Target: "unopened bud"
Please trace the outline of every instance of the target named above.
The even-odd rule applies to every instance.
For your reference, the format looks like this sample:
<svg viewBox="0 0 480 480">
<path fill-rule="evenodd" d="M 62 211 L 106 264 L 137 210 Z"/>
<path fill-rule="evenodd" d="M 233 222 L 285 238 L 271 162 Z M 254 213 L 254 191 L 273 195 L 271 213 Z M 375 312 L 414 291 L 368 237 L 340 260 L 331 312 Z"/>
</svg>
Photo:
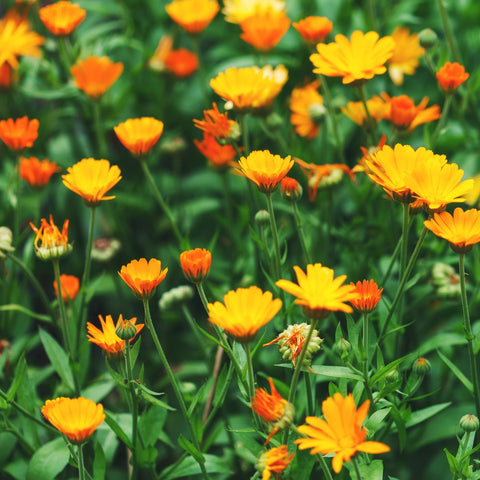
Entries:
<svg viewBox="0 0 480 480">
<path fill-rule="evenodd" d="M 281 182 L 280 187 L 281 193 L 283 198 L 288 201 L 293 202 L 297 201 L 302 197 L 303 189 L 299 182 L 295 179 L 290 177 L 284 177 Z"/>
<path fill-rule="evenodd" d="M 137 331 L 136 327 L 130 320 L 126 319 L 122 319 L 118 324 L 116 328 L 115 332 L 118 337 L 123 340 L 128 341 L 136 336 Z"/>
<path fill-rule="evenodd" d="M 431 365 L 429 361 L 423 357 L 418 357 L 415 361 L 412 368 L 414 372 L 415 373 L 420 376 L 422 376 L 430 372 L 431 368 Z"/>
<path fill-rule="evenodd" d="M 472 414 L 467 414 L 462 417 L 461 418 L 459 422 L 460 428 L 465 432 L 473 432 L 479 429 L 480 423 L 478 417 Z"/>
<path fill-rule="evenodd" d="M 255 214 L 255 220 L 261 228 L 264 228 L 268 226 L 270 222 L 270 218 L 268 213 L 266 210 L 262 209 Z"/>
<path fill-rule="evenodd" d="M 350 342 L 343 337 L 339 337 L 341 338 L 335 343 L 334 348 L 334 349 L 341 358 L 344 354 L 348 354 L 352 348 Z"/>
<path fill-rule="evenodd" d="M 420 44 L 423 48 L 428 49 L 432 48 L 438 41 L 438 37 L 436 33 L 431 29 L 430 28 L 426 28 L 421 31 L 418 35 L 418 39 Z"/>
<path fill-rule="evenodd" d="M 394 369 L 385 376 L 385 379 L 386 383 L 393 384 L 397 382 L 400 378 L 400 374 L 397 369 Z"/>
<path fill-rule="evenodd" d="M 7 253 L 10 252 L 14 251 L 14 247 L 12 245 L 12 231 L 7 227 L 0 227 L 0 259 L 1 259 L 5 258 Z"/>
</svg>

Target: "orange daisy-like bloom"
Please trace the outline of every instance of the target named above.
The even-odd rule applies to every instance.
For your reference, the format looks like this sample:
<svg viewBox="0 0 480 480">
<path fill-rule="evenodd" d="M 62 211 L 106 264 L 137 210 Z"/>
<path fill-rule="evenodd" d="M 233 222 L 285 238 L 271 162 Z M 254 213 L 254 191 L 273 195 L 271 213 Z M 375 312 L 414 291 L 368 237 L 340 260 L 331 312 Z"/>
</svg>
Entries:
<svg viewBox="0 0 480 480">
<path fill-rule="evenodd" d="M 210 135 L 218 139 L 230 138 L 233 129 L 236 136 L 239 131 L 239 127 L 237 122 L 228 119 L 228 113 L 221 114 L 218 109 L 216 103 L 212 103 L 213 109 L 204 110 L 204 120 L 193 120 L 195 126 Z"/>
<path fill-rule="evenodd" d="M 124 65 L 120 62 L 114 63 L 107 57 L 91 56 L 82 61 L 77 61 L 77 63 L 71 67 L 71 72 L 74 77 L 76 86 L 90 97 L 95 98 L 102 96 L 115 82 L 119 77 L 123 71 Z"/>
<path fill-rule="evenodd" d="M 120 141 L 133 155 L 140 156 L 144 155 L 149 152 L 151 148 L 155 145 L 163 133 L 164 123 L 152 117 L 140 117 L 142 118 L 130 119 L 121 123 L 114 128 L 115 133 Z"/>
<path fill-rule="evenodd" d="M 354 308 L 355 309 L 363 313 L 369 313 L 374 310 L 380 301 L 383 288 L 379 289 L 377 284 L 372 280 L 368 281 L 363 279 L 363 282 L 359 281 L 355 284 L 351 283 L 355 288 L 354 291 L 360 295 L 360 297 L 354 300 L 350 300 Z"/>
<path fill-rule="evenodd" d="M 293 267 L 297 277 L 298 284 L 282 279 L 277 281 L 276 286 L 297 297 L 295 303 L 302 306 L 305 314 L 311 318 L 320 319 L 326 318 L 333 311 L 342 311 L 348 313 L 353 313 L 352 307 L 344 303 L 359 298 L 358 294 L 354 292 L 355 287 L 351 285 L 342 285 L 346 279 L 346 275 L 342 275 L 334 279 L 334 270 L 323 266 L 319 263 L 307 265 L 305 274 L 297 265 Z"/>
<path fill-rule="evenodd" d="M 153 56 L 149 59 L 148 64 L 150 68 L 158 72 L 164 72 L 166 69 L 165 61 L 169 54 L 172 50 L 173 44 L 173 37 L 169 35 L 163 35 L 160 40 L 156 49 Z"/>
<path fill-rule="evenodd" d="M 77 27 L 86 17 L 86 11 L 76 4 L 73 4 L 69 1 L 59 1 L 59 2 L 42 7 L 39 11 L 39 15 L 41 20 L 47 29 L 53 34 L 57 36 L 63 36 L 68 35 L 74 31 Z"/>
<path fill-rule="evenodd" d="M 175 0 L 164 7 L 171 18 L 175 22 L 188 33 L 193 34 L 201 33 L 210 23 L 216 15 L 220 8 L 216 0 Z"/>
<path fill-rule="evenodd" d="M 61 293 L 63 301 L 65 302 L 74 300 L 77 295 L 79 291 L 80 285 L 80 281 L 78 277 L 71 275 L 62 274 L 60 277 L 60 281 Z M 58 288 L 56 280 L 54 280 L 53 284 L 56 297 L 58 298 Z"/>
<path fill-rule="evenodd" d="M 187 49 L 183 48 L 178 48 L 180 49 L 173 50 L 169 53 L 165 60 L 165 66 L 168 71 L 172 73 L 177 77 L 182 78 L 187 77 L 194 73 L 198 69 L 199 65 L 199 61 L 197 55 Z"/>
<path fill-rule="evenodd" d="M 382 150 L 386 143 L 386 137 L 385 133 L 383 133 L 378 144 L 370 147 L 366 148 L 362 146 L 360 148 L 363 155 L 358 164 L 354 166 L 352 170 L 355 173 L 360 172 L 367 173 L 369 168 L 366 165 L 366 160 L 371 160 L 374 164 L 375 162 L 373 155 L 379 151 Z"/>
<path fill-rule="evenodd" d="M 282 179 L 280 184 L 280 188 L 281 192 L 283 198 L 290 201 L 297 201 L 302 196 L 303 190 L 301 184 L 295 179 L 287 176 Z"/>
<path fill-rule="evenodd" d="M 434 218 L 424 221 L 424 225 L 436 235 L 447 240 L 454 251 L 458 253 L 465 253 L 471 250 L 474 244 L 480 242 L 480 211 L 476 209 L 472 209 L 465 211 L 460 208 L 455 208 L 453 216 L 448 212 L 444 211 L 440 213 L 435 213 Z"/>
<path fill-rule="evenodd" d="M 161 262 L 154 258 L 147 261 L 144 257 L 139 260 L 133 260 L 125 266 L 122 266 L 119 275 L 132 290 L 136 297 L 142 300 L 147 300 L 152 296 L 156 288 L 164 279 L 168 271 L 168 268 L 161 270 Z"/>
<path fill-rule="evenodd" d="M 443 91 L 447 93 L 452 93 L 456 91 L 461 84 L 465 82 L 468 78 L 469 74 L 465 72 L 465 67 L 456 62 L 452 63 L 447 61 L 442 68 L 436 73 L 436 77 L 439 84 Z"/>
<path fill-rule="evenodd" d="M 233 161 L 236 156 L 236 152 L 232 145 L 220 145 L 212 135 L 205 133 L 202 141 L 194 140 L 194 144 L 207 159 L 212 167 L 221 171 L 226 169 L 234 165 Z"/>
<path fill-rule="evenodd" d="M 46 186 L 54 173 L 61 171 L 61 168 L 54 162 L 50 162 L 47 158 L 42 161 L 35 157 L 26 158 L 21 156 L 20 161 L 20 176 L 22 179 L 33 187 L 38 188 L 42 188 Z"/>
<path fill-rule="evenodd" d="M 26 116 L 14 120 L 11 118 L 0 121 L 0 137 L 7 147 L 15 151 L 20 151 L 26 148 L 32 147 L 38 136 L 39 121 L 36 118 L 31 120 Z"/>
<path fill-rule="evenodd" d="M 290 108 L 291 112 L 290 120 L 297 134 L 310 140 L 317 136 L 320 128 L 319 124 L 325 116 L 326 110 L 323 104 L 323 97 L 319 94 L 317 90 L 320 85 L 320 81 L 315 81 L 302 87 L 298 87 L 293 89 L 290 101 Z"/>
<path fill-rule="evenodd" d="M 419 40 L 417 34 L 410 34 L 409 28 L 396 27 L 391 35 L 391 36 L 395 42 L 395 48 L 392 56 L 388 61 L 388 72 L 392 80 L 395 85 L 402 85 L 405 74 L 409 75 L 413 75 L 419 64 L 419 59 L 425 52 L 424 48 L 420 46 Z"/>
<path fill-rule="evenodd" d="M 327 44 L 320 43 L 316 46 L 318 53 L 310 55 L 310 59 L 314 66 L 313 72 L 328 76 L 336 76 L 343 77 L 342 83 L 358 85 L 386 71 L 385 63 L 393 54 L 395 43 L 392 37 L 387 36 L 380 39 L 378 33 L 371 31 L 365 34 L 360 31 L 354 31 L 349 41 L 344 35 L 339 34 L 335 36 L 335 42 Z"/>
<path fill-rule="evenodd" d="M 189 281 L 193 283 L 201 283 L 207 276 L 210 270 L 211 264 L 211 252 L 205 249 L 197 248 L 195 249 L 182 252 L 180 256 L 180 263 L 184 274 Z"/>
<path fill-rule="evenodd" d="M 100 424 L 104 421 L 105 417 L 102 404 L 97 404 L 91 400 L 81 397 L 72 399 L 64 397 L 60 397 L 53 400 L 47 400 L 41 411 L 44 416 L 50 423 L 70 440 L 70 442 L 77 445 L 86 442 Z"/>
<path fill-rule="evenodd" d="M 333 24 L 327 17 L 309 16 L 305 18 L 293 23 L 293 26 L 300 34 L 305 43 L 312 45 L 323 41 L 333 28 Z"/>
<path fill-rule="evenodd" d="M 92 207 L 98 206 L 103 201 L 113 199 L 116 196 L 105 196 L 106 193 L 121 180 L 120 170 L 118 166 L 114 165 L 111 166 L 109 161 L 104 159 L 97 160 L 92 158 L 82 160 L 71 167 L 66 168 L 68 173 L 62 176 L 64 185 L 71 190 L 81 196 L 86 205 Z"/>
<path fill-rule="evenodd" d="M 294 453 L 290 454 L 289 453 L 286 445 L 281 445 L 280 447 L 276 447 L 262 453 L 258 458 L 256 464 L 257 471 L 262 473 L 262 480 L 269 480 L 273 473 L 273 477 L 277 480 L 284 470 L 288 467 L 294 456 Z"/>
<path fill-rule="evenodd" d="M 375 94 L 372 98 L 366 101 L 369 114 L 371 118 L 377 122 L 385 118 L 388 113 L 390 107 L 388 103 Z M 367 119 L 365 107 L 361 101 L 356 102 L 348 102 L 346 107 L 341 107 L 341 111 L 354 122 L 359 125 L 362 126 Z"/>
<path fill-rule="evenodd" d="M 223 3 L 224 7 L 222 12 L 224 13 L 226 21 L 232 23 L 239 24 L 249 17 L 258 13 L 271 9 L 278 12 L 286 9 L 285 0 L 224 0 Z"/>
<path fill-rule="evenodd" d="M 72 245 L 68 243 L 68 233 L 69 219 L 65 220 L 62 229 L 61 233 L 53 221 L 52 215 L 50 215 L 50 225 L 43 217 L 41 220 L 41 224 L 39 228 L 30 222 L 30 226 L 36 234 L 34 245 L 35 252 L 38 257 L 44 260 L 57 259 L 71 252 L 72 248 Z"/>
<path fill-rule="evenodd" d="M 207 305 L 209 317 L 209 321 L 222 328 L 240 343 L 248 343 L 253 340 L 258 330 L 272 319 L 282 307 L 282 301 L 279 299 L 274 299 L 270 291 L 263 292 L 260 288 L 254 286 L 247 288 L 239 288 L 235 291 L 231 290 L 224 297 L 224 303 L 219 302 L 211 303 Z"/>
<path fill-rule="evenodd" d="M 357 452 L 376 454 L 390 452 L 390 447 L 382 443 L 373 441 L 365 441 L 367 433 L 366 427 L 361 427 L 368 413 L 370 401 L 366 400 L 357 410 L 351 393 L 344 397 L 339 393 L 335 393 L 333 397 L 328 397 L 322 404 L 322 410 L 325 420 L 311 416 L 306 418 L 306 424 L 298 427 L 300 433 L 305 434 L 309 438 L 300 438 L 294 441 L 301 450 L 310 449 L 312 455 L 319 453 L 324 455 L 335 453 L 331 463 L 336 474 L 342 470 L 343 462 L 349 462 Z"/>
<path fill-rule="evenodd" d="M 251 152 L 247 158 L 241 157 L 238 164 L 237 172 L 254 182 L 262 193 L 270 193 L 276 190 L 281 181 L 287 174 L 292 167 L 294 163 L 290 155 L 283 159 L 278 155 L 271 154 L 268 150 Z"/>
</svg>

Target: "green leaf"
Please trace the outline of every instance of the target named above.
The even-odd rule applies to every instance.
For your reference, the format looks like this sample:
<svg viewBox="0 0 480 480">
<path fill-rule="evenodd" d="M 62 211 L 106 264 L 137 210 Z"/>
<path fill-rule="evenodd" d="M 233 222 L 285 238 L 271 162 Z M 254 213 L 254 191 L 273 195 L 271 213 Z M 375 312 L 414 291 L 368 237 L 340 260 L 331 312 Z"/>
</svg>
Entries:
<svg viewBox="0 0 480 480">
<path fill-rule="evenodd" d="M 128 448 L 132 449 L 132 445 L 130 440 L 127 435 L 124 431 L 120 426 L 111 413 L 107 411 L 105 411 L 106 418 L 105 421 L 112 430 Z"/>
<path fill-rule="evenodd" d="M 450 470 L 454 475 L 460 471 L 460 466 L 458 461 L 445 447 L 444 451 L 447 457 L 447 460 L 449 464 Z"/>
<path fill-rule="evenodd" d="M 93 478 L 96 480 L 104 480 L 106 471 L 106 463 L 105 454 L 102 447 L 101 443 L 97 442 L 95 446 L 95 455 L 93 465 Z"/>
<path fill-rule="evenodd" d="M 161 433 L 167 417 L 167 412 L 165 408 L 160 407 L 153 405 L 146 412 L 141 415 L 139 422 L 139 430 L 142 438 L 146 446 L 154 446 Z"/>
<path fill-rule="evenodd" d="M 187 452 L 194 457 L 197 462 L 200 463 L 204 463 L 205 459 L 201 451 L 200 451 L 187 439 L 181 434 L 179 435 L 178 441 L 179 445 Z"/>
<path fill-rule="evenodd" d="M 399 365 L 411 357 L 413 355 L 408 354 L 389 363 L 379 370 L 371 377 L 370 382 L 371 387 L 384 378 Z"/>
<path fill-rule="evenodd" d="M 369 465 L 363 464 L 359 464 L 359 468 L 362 478 L 370 480 L 383 480 L 383 460 L 373 460 Z"/>
<path fill-rule="evenodd" d="M 64 439 L 60 437 L 44 445 L 37 450 L 32 457 L 27 470 L 26 480 L 54 480 L 58 474 L 63 471 L 68 463 L 70 456 L 69 450 Z"/>
<path fill-rule="evenodd" d="M 417 411 L 411 413 L 411 418 L 406 423 L 406 428 L 409 428 L 423 422 L 428 419 L 432 417 L 443 410 L 447 408 L 451 405 L 451 402 L 446 402 L 421 409 Z"/>
<path fill-rule="evenodd" d="M 463 374 L 459 368 L 455 365 L 439 350 L 437 350 L 437 353 L 441 359 L 453 373 L 467 389 L 473 395 L 473 385 L 471 381 Z"/>
<path fill-rule="evenodd" d="M 160 400 L 154 396 L 142 391 L 141 396 L 141 397 L 153 405 L 155 405 L 171 411 L 175 411 L 176 409 L 168 405 L 167 403 Z"/>
<path fill-rule="evenodd" d="M 364 379 L 358 374 L 353 372 L 349 367 L 337 366 L 327 366 L 313 365 L 311 368 L 316 374 L 328 377 L 344 378 L 354 380 L 361 381 Z"/>
<path fill-rule="evenodd" d="M 97 382 L 82 390 L 82 396 L 86 398 L 90 399 L 97 403 L 104 399 L 111 391 L 115 386 L 115 382 L 110 379 L 106 379 L 102 381 Z"/>
<path fill-rule="evenodd" d="M 383 409 L 375 411 L 368 419 L 365 425 L 368 431 L 373 433 L 376 432 L 383 423 L 384 420 L 389 413 L 392 407 L 388 407 Z"/>
<path fill-rule="evenodd" d="M 36 313 L 22 306 L 15 304 L 7 304 L 9 305 L 4 305 L 0 306 L 0 311 L 17 311 L 22 313 L 33 318 L 49 323 L 53 323 L 50 316 Z"/>
<path fill-rule="evenodd" d="M 165 468 L 159 478 L 161 480 L 173 480 L 179 478 L 187 477 L 200 474 L 201 472 L 200 467 L 193 457 L 188 456 L 178 464 Z M 205 461 L 205 467 L 208 473 L 217 473 L 225 475 L 229 478 L 232 473 L 225 459 L 212 455 L 204 455 Z"/>
<path fill-rule="evenodd" d="M 24 351 L 20 357 L 17 363 L 15 371 L 15 376 L 11 385 L 7 393 L 7 401 L 10 402 L 14 399 L 16 392 L 22 381 L 26 370 L 27 365 L 24 356 Z"/>
</svg>

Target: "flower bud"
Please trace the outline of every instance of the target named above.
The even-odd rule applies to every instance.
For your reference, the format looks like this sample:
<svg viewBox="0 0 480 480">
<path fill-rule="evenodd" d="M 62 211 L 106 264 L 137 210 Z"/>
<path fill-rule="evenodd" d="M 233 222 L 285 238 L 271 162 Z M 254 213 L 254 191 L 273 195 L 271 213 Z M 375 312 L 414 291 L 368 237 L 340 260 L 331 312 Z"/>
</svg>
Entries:
<svg viewBox="0 0 480 480">
<path fill-rule="evenodd" d="M 418 35 L 418 39 L 420 44 L 423 48 L 428 49 L 432 48 L 436 44 L 438 40 L 438 36 L 437 35 L 432 29 L 428 28 L 426 28 L 421 31 Z"/>
<path fill-rule="evenodd" d="M 181 304 L 193 298 L 194 292 L 192 288 L 188 285 L 183 285 L 174 288 L 164 293 L 161 297 L 159 301 L 159 306 L 160 310 L 167 310 L 175 307 L 176 305 Z"/>
<path fill-rule="evenodd" d="M 341 338 L 335 343 L 334 348 L 338 355 L 343 358 L 343 356 L 348 354 L 351 350 L 351 346 L 350 342 L 343 337 L 339 337 Z"/>
<path fill-rule="evenodd" d="M 463 416 L 462 416 L 459 422 L 460 428 L 465 432 L 473 432 L 479 429 L 480 423 L 478 417 L 472 414 L 467 414 Z"/>
<path fill-rule="evenodd" d="M 400 378 L 400 374 L 397 369 L 395 369 L 391 371 L 385 376 L 385 382 L 389 384 L 393 384 L 397 382 Z"/>
<path fill-rule="evenodd" d="M 298 201 L 302 197 L 303 189 L 299 182 L 295 179 L 290 177 L 284 177 L 281 182 L 280 186 L 282 197 L 286 200 L 292 202 Z"/>
<path fill-rule="evenodd" d="M 211 252 L 205 249 L 197 248 L 196 249 L 185 251 L 181 253 L 180 258 L 181 267 L 186 278 L 191 282 L 197 284 L 202 282 L 207 276 L 210 270 L 211 262 Z"/>
<path fill-rule="evenodd" d="M 423 357 L 418 357 L 415 361 L 412 368 L 414 372 L 415 373 L 420 376 L 422 376 L 430 372 L 431 368 L 431 365 L 429 361 Z"/>
<path fill-rule="evenodd" d="M 270 218 L 268 213 L 266 210 L 262 209 L 255 214 L 255 220 L 261 228 L 264 228 L 268 226 L 270 222 Z"/>
<path fill-rule="evenodd" d="M 127 341 L 135 337 L 137 332 L 136 326 L 128 319 L 123 319 L 117 323 L 115 332 L 118 337 L 123 340 Z"/>
</svg>

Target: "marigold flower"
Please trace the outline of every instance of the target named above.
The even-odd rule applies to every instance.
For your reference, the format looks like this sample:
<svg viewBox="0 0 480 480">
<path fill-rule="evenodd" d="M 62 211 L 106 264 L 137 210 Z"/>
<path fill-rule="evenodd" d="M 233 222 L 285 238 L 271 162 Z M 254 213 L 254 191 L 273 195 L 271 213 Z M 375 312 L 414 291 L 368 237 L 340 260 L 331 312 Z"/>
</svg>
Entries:
<svg viewBox="0 0 480 480">
<path fill-rule="evenodd" d="M 150 68 L 158 72 L 164 72 L 166 69 L 165 61 L 168 56 L 172 50 L 173 44 L 173 37 L 169 35 L 163 35 L 159 41 L 158 45 L 155 51 L 153 56 L 149 59 L 148 64 Z"/>
<path fill-rule="evenodd" d="M 103 95 L 115 82 L 119 77 L 123 71 L 124 65 L 120 62 L 114 63 L 107 57 L 90 56 L 83 61 L 79 60 L 71 68 L 71 72 L 74 77 L 76 86 L 90 97 L 97 98 Z"/>
<path fill-rule="evenodd" d="M 0 121 L 0 137 L 7 147 L 15 151 L 20 151 L 26 148 L 32 147 L 38 136 L 39 121 L 35 119 L 30 120 L 27 116 L 22 117 L 14 120 L 11 118 Z"/>
<path fill-rule="evenodd" d="M 383 288 L 379 289 L 377 285 L 374 280 L 365 280 L 355 283 L 351 283 L 355 288 L 354 292 L 358 293 L 360 297 L 350 301 L 355 309 L 363 313 L 369 313 L 374 310 L 380 301 Z"/>
<path fill-rule="evenodd" d="M 293 267 L 297 277 L 298 284 L 283 279 L 276 281 L 276 286 L 297 297 L 295 303 L 302 306 L 304 313 L 311 318 L 320 319 L 326 318 L 333 311 L 342 311 L 348 313 L 353 313 L 352 307 L 343 302 L 352 301 L 360 296 L 354 292 L 355 287 L 351 285 L 341 285 L 347 279 L 346 275 L 342 275 L 334 279 L 334 270 L 323 266 L 319 263 L 307 265 L 305 274 L 297 265 Z"/>
<path fill-rule="evenodd" d="M 300 199 L 302 195 L 303 191 L 302 187 L 296 179 L 287 176 L 282 179 L 280 185 L 281 193 L 283 198 L 289 201 L 294 202 Z"/>
<path fill-rule="evenodd" d="M 273 299 L 272 293 L 268 291 L 264 292 L 259 288 L 255 286 L 247 288 L 240 288 L 228 292 L 224 297 L 224 303 L 219 302 L 211 303 L 207 305 L 209 317 L 209 321 L 222 328 L 233 337 L 237 341 L 241 343 L 248 343 L 253 340 L 258 330 L 272 319 L 278 312 L 281 308 L 283 302 L 279 299 Z"/>
<path fill-rule="evenodd" d="M 366 101 L 367 107 L 371 118 L 377 122 L 385 118 L 389 112 L 390 105 L 377 95 L 374 96 Z M 361 101 L 355 102 L 349 101 L 346 107 L 341 107 L 341 111 L 355 123 L 361 126 L 364 124 L 367 119 L 365 107 Z"/>
<path fill-rule="evenodd" d="M 191 34 L 197 34 L 202 32 L 210 23 L 216 15 L 220 8 L 216 0 L 175 0 L 164 7 L 171 19 L 187 32 Z"/>
<path fill-rule="evenodd" d="M 305 18 L 293 23 L 293 26 L 300 34 L 305 43 L 312 45 L 323 41 L 333 28 L 333 24 L 327 17 L 313 16 L 309 16 Z"/>
<path fill-rule="evenodd" d="M 314 81 L 302 87 L 298 87 L 293 89 L 290 101 L 290 108 L 291 112 L 290 120 L 297 134 L 310 140 L 317 136 L 320 128 L 320 124 L 326 114 L 326 110 L 323 104 L 323 97 L 319 94 L 317 90 L 320 85 L 320 81 Z"/>
<path fill-rule="evenodd" d="M 65 219 L 61 233 L 53 221 L 52 215 L 49 216 L 50 224 L 43 218 L 41 220 L 41 224 L 39 228 L 30 222 L 30 226 L 36 234 L 36 237 L 34 243 L 34 249 L 37 256 L 44 260 L 57 259 L 71 252 L 72 248 L 72 245 L 68 243 L 68 232 L 69 220 Z"/>
<path fill-rule="evenodd" d="M 97 160 L 92 158 L 83 159 L 71 167 L 66 168 L 68 173 L 62 176 L 63 182 L 65 186 L 75 193 L 81 196 L 86 205 L 92 207 L 98 206 L 103 201 L 112 199 L 116 196 L 103 196 L 107 192 L 121 180 L 120 170 L 118 166 L 114 165 L 111 166 L 109 161 L 104 159 Z"/>
<path fill-rule="evenodd" d="M 262 480 L 269 480 L 273 474 L 274 478 L 278 479 L 280 474 L 288 467 L 294 456 L 294 453 L 289 454 L 286 444 L 281 446 L 273 448 L 261 454 L 257 459 L 256 466 L 258 472 L 262 473 Z"/>
<path fill-rule="evenodd" d="M 103 319 L 102 315 L 98 315 L 101 325 L 101 329 L 98 328 L 90 322 L 87 322 L 88 341 L 97 345 L 102 348 L 106 356 L 111 360 L 120 359 L 123 355 L 123 351 L 125 347 L 125 340 L 123 340 L 117 335 L 116 330 L 124 321 L 123 317 L 120 313 L 116 326 L 114 323 L 111 315 L 106 315 L 105 320 Z M 136 329 L 136 333 L 130 339 L 130 343 L 134 338 L 143 328 L 145 324 L 136 324 L 137 319 L 135 317 L 128 320 Z"/>
<path fill-rule="evenodd" d="M 378 145 L 371 146 L 368 148 L 361 146 L 360 148 L 363 155 L 359 162 L 352 170 L 354 173 L 361 172 L 368 173 L 368 168 L 366 165 L 366 160 L 371 160 L 375 165 L 375 160 L 373 156 L 374 154 L 383 149 L 386 143 L 386 137 L 385 133 L 383 133 L 378 144 Z"/>
<path fill-rule="evenodd" d="M 455 92 L 461 84 L 465 82 L 468 78 L 469 74 L 465 72 L 465 67 L 456 62 L 452 63 L 447 61 L 442 68 L 436 73 L 436 77 L 439 84 L 443 91 L 449 94 Z"/>
<path fill-rule="evenodd" d="M 133 260 L 125 266 L 122 266 L 119 275 L 132 290 L 136 297 L 142 300 L 147 300 L 152 296 L 156 288 L 164 279 L 168 271 L 168 268 L 161 270 L 161 262 L 154 258 L 147 261 L 144 257 L 139 260 Z"/>
<path fill-rule="evenodd" d="M 238 164 L 237 172 L 249 179 L 256 184 L 260 191 L 264 193 L 270 193 L 276 190 L 281 181 L 287 174 L 292 167 L 294 163 L 290 155 L 283 159 L 278 155 L 271 154 L 268 150 L 251 152 L 247 158 L 242 156 Z"/>
<path fill-rule="evenodd" d="M 306 425 L 301 425 L 298 429 L 300 433 L 305 434 L 309 438 L 300 438 L 294 441 L 301 450 L 310 448 L 312 456 L 318 453 L 325 455 L 335 453 L 331 463 L 336 474 L 342 470 L 343 462 L 349 462 L 352 456 L 359 452 L 375 454 L 390 452 L 390 447 L 382 443 L 373 441 L 366 441 L 367 429 L 361 425 L 366 418 L 371 401 L 366 400 L 357 410 L 352 394 L 348 394 L 345 398 L 338 392 L 322 402 L 322 410 L 325 420 L 312 416 L 306 417 Z"/>
<path fill-rule="evenodd" d="M 221 171 L 226 169 L 234 165 L 233 159 L 236 157 L 236 152 L 232 145 L 220 145 L 211 134 L 204 133 L 203 141 L 194 140 L 194 144 L 207 159 L 210 165 L 214 168 Z"/>
<path fill-rule="evenodd" d="M 193 283 L 201 283 L 207 276 L 210 270 L 211 262 L 211 252 L 203 248 L 196 248 L 196 249 L 185 251 L 180 254 L 180 263 L 184 274 L 189 281 Z"/>
<path fill-rule="evenodd" d="M 192 74 L 197 70 L 199 66 L 199 62 L 198 58 L 196 54 L 184 48 L 181 48 L 176 50 L 172 50 L 168 55 L 165 60 L 165 66 L 168 71 L 172 73 L 177 77 L 181 78 L 190 76 Z"/>
<path fill-rule="evenodd" d="M 237 122 L 228 119 L 228 113 L 226 112 L 222 114 L 219 111 L 216 103 L 212 103 L 213 109 L 204 110 L 204 120 L 193 120 L 195 126 L 210 135 L 211 135 L 217 139 L 226 139 L 239 136 L 240 132 L 240 128 Z"/>
<path fill-rule="evenodd" d="M 72 444 L 81 444 L 86 442 L 100 424 L 104 421 L 105 417 L 102 404 L 97 404 L 91 400 L 80 397 L 72 399 L 64 397 L 60 397 L 53 400 L 47 400 L 41 410 L 45 418 L 57 429 L 69 439 Z"/>
<path fill-rule="evenodd" d="M 369 80 L 379 74 L 383 74 L 386 70 L 385 63 L 393 54 L 395 43 L 392 37 L 387 36 L 380 39 L 378 33 L 371 31 L 365 34 L 360 31 L 354 31 L 349 41 L 344 35 L 339 34 L 335 36 L 335 42 L 327 44 L 320 43 L 316 46 L 318 53 L 310 55 L 310 59 L 314 66 L 313 72 L 328 76 L 338 76 L 343 77 L 342 83 L 357 85 Z"/>
<path fill-rule="evenodd" d="M 24 157 L 20 157 L 20 177 L 31 186 L 37 188 L 42 188 L 46 186 L 54 173 L 61 171 L 61 168 L 54 162 L 50 162 L 47 158 L 42 161 L 35 157 L 26 158 Z"/>
<path fill-rule="evenodd" d="M 425 49 L 421 47 L 417 34 L 410 34 L 410 30 L 408 28 L 396 27 L 391 35 L 391 36 L 395 42 L 395 48 L 391 57 L 387 62 L 389 75 L 395 85 L 403 85 L 404 74 L 413 75 L 419 64 L 419 58 L 424 54 Z"/>
<path fill-rule="evenodd" d="M 227 22 L 239 24 L 247 18 L 258 13 L 271 8 L 275 11 L 284 11 L 286 7 L 285 0 L 224 0 L 223 3 L 224 7 L 222 11 Z"/>
<path fill-rule="evenodd" d="M 133 155 L 140 156 L 144 155 L 149 152 L 151 148 L 155 145 L 163 133 L 164 123 L 152 117 L 142 117 L 140 118 L 130 119 L 117 125 L 114 130 L 119 140 Z"/>
<path fill-rule="evenodd" d="M 65 302 L 74 300 L 77 295 L 79 291 L 80 285 L 80 281 L 78 277 L 72 275 L 60 274 L 60 281 L 61 293 L 63 301 Z M 53 283 L 56 298 L 58 298 L 58 287 L 55 279 Z"/>
<path fill-rule="evenodd" d="M 86 17 L 86 11 L 77 4 L 73 4 L 69 1 L 59 1 L 59 2 L 40 8 L 39 13 L 40 19 L 48 30 L 53 34 L 57 36 L 63 36 L 71 34 Z"/>
</svg>

